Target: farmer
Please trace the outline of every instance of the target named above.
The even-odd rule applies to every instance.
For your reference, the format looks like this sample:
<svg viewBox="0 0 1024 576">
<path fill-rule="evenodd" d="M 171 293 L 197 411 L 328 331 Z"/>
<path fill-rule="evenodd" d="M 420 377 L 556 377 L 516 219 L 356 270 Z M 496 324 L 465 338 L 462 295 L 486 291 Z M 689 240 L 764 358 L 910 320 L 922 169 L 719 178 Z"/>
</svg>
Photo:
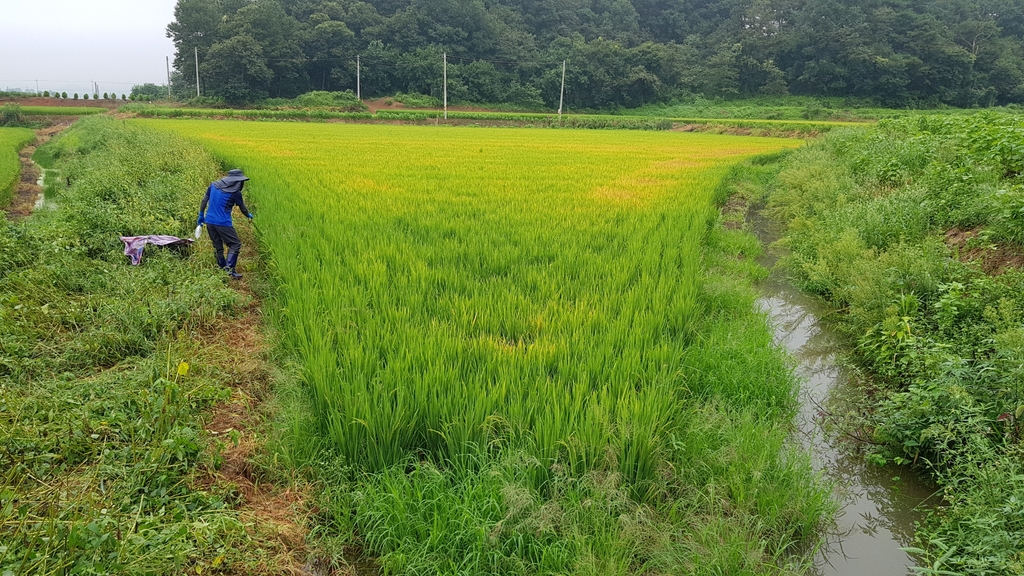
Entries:
<svg viewBox="0 0 1024 576">
<path fill-rule="evenodd" d="M 233 226 L 231 213 L 234 206 L 238 206 L 241 212 L 251 220 L 253 216 L 244 204 L 242 193 L 244 182 L 249 180 L 240 169 L 231 169 L 226 176 L 210 185 L 202 201 L 199 211 L 197 225 L 206 225 L 208 234 L 212 242 L 218 265 L 227 272 L 231 278 L 239 280 L 242 276 L 235 271 L 241 244 L 239 238 Z M 228 248 L 226 259 L 223 250 L 224 243 Z"/>
</svg>

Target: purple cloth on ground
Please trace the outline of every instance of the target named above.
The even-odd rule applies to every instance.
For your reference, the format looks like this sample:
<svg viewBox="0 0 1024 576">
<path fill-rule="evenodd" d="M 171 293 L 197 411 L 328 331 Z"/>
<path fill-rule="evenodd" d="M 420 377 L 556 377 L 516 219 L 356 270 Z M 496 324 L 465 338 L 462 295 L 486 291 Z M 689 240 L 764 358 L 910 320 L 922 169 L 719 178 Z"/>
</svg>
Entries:
<svg viewBox="0 0 1024 576">
<path fill-rule="evenodd" d="M 131 264 L 136 266 L 140 264 L 142 257 L 144 248 L 146 244 L 152 244 L 156 246 L 189 246 L 195 241 L 191 239 L 184 239 L 172 236 L 156 235 L 149 235 L 147 236 L 125 237 L 120 237 L 120 240 L 125 243 L 125 255 L 131 259 Z"/>
</svg>

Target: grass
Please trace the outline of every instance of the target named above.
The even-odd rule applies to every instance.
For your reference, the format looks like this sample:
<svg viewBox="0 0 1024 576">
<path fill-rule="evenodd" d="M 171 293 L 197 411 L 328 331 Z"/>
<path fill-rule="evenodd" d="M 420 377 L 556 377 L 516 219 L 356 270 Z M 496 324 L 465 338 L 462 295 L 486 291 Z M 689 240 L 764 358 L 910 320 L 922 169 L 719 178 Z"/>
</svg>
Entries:
<svg viewBox="0 0 1024 576">
<path fill-rule="evenodd" d="M 34 140 L 35 136 L 33 131 L 23 128 L 0 128 L 0 208 L 5 207 L 10 202 L 13 191 L 20 177 L 21 165 L 18 153 L 23 146 Z"/>
<path fill-rule="evenodd" d="M 708 226 L 714 222 L 717 185 L 732 163 L 744 157 L 794 147 L 794 141 L 702 135 L 347 125 L 310 125 L 148 120 L 137 124 L 193 137 L 229 165 L 246 169 L 263 245 L 276 283 L 277 322 L 285 345 L 302 365 L 305 388 L 282 431 L 279 458 L 307 470 L 322 482 L 321 546 L 362 546 L 393 573 L 648 573 L 679 570 L 690 573 L 787 573 L 800 563 L 801 546 L 812 546 L 831 505 L 811 474 L 807 459 L 786 447 L 796 386 L 762 319 L 752 312 L 753 293 L 733 263 L 751 248 L 749 239 Z"/>
<path fill-rule="evenodd" d="M 204 431 L 204 411 L 228 397 L 237 362 L 226 350 L 208 345 L 208 335 L 222 323 L 238 315 L 246 302 L 211 265 L 209 255 L 197 258 L 164 250 L 147 249 L 142 266 L 128 266 L 119 234 L 188 234 L 200 196 L 219 168 L 209 155 L 179 137 L 144 130 L 103 116 L 84 119 L 45 147 L 67 187 L 58 188 L 53 207 L 16 222 L 0 221 L 0 534 L 0 574 L 176 574 L 231 567 L 246 573 L 273 573 L 274 563 L 235 508 L 239 494 L 209 479 L 223 460 L 217 443 Z"/>
<path fill-rule="evenodd" d="M 83 107 L 71 106 L 67 107 L 55 106 L 21 106 L 21 112 L 26 115 L 35 116 L 79 116 L 99 114 L 107 112 L 107 108 L 93 107 Z"/>
<path fill-rule="evenodd" d="M 935 511 L 917 533 L 919 551 L 933 567 L 959 574 L 1020 574 L 1024 558 L 1020 554 L 1024 528 L 1019 502 L 1024 502 L 1021 418 L 1024 414 L 1024 269 L 1024 191 L 1020 182 L 1024 158 L 1018 143 L 1024 131 L 1024 116 L 989 114 L 925 116 L 883 121 L 869 129 L 839 131 L 785 159 L 768 199 L 770 212 L 787 224 L 788 265 L 805 288 L 833 302 L 860 369 L 869 379 L 861 413 L 842 426 L 860 429 L 875 442 L 867 457 L 878 463 L 912 464 L 939 483 L 948 506 Z"/>
</svg>

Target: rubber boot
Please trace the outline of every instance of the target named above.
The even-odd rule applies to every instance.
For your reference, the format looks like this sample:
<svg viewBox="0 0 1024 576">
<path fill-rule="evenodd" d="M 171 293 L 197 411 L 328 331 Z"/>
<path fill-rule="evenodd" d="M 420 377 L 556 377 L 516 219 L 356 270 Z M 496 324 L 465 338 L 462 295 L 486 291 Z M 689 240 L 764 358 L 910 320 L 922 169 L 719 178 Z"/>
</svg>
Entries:
<svg viewBox="0 0 1024 576">
<path fill-rule="evenodd" d="M 227 262 L 223 254 L 224 253 L 216 253 L 216 258 L 217 264 L 220 269 L 225 269 L 227 265 Z"/>
<path fill-rule="evenodd" d="M 230 277 L 237 280 L 242 278 L 242 275 L 236 272 L 236 265 L 238 257 L 238 253 L 229 253 L 226 263 L 225 269 Z"/>
</svg>

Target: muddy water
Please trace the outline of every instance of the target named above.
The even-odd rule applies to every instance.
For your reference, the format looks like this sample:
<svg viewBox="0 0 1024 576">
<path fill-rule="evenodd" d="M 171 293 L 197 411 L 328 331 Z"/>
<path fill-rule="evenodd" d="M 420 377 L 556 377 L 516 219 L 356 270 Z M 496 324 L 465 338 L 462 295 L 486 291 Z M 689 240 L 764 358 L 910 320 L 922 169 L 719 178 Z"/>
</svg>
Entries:
<svg viewBox="0 0 1024 576">
<path fill-rule="evenodd" d="M 815 560 L 815 575 L 900 575 L 913 574 L 914 558 L 899 549 L 911 545 L 915 522 L 921 519 L 926 506 L 935 502 L 934 488 L 923 482 L 910 469 L 869 465 L 856 450 L 856 441 L 837 430 L 826 430 L 826 408 L 856 395 L 855 384 L 847 376 L 839 360 L 841 342 L 822 319 L 829 311 L 823 304 L 803 294 L 786 278 L 783 270 L 774 268 L 770 277 L 760 285 L 762 296 L 757 302 L 770 318 L 777 343 L 787 349 L 797 361 L 797 374 L 801 381 L 799 424 L 799 441 L 811 452 L 814 465 L 836 486 L 835 498 L 841 507 L 836 525 L 830 533 L 825 547 Z M 766 246 L 778 239 L 777 228 L 759 215 L 751 218 L 755 232 Z M 772 268 L 779 257 L 777 249 L 769 247 L 760 263 Z"/>
</svg>

